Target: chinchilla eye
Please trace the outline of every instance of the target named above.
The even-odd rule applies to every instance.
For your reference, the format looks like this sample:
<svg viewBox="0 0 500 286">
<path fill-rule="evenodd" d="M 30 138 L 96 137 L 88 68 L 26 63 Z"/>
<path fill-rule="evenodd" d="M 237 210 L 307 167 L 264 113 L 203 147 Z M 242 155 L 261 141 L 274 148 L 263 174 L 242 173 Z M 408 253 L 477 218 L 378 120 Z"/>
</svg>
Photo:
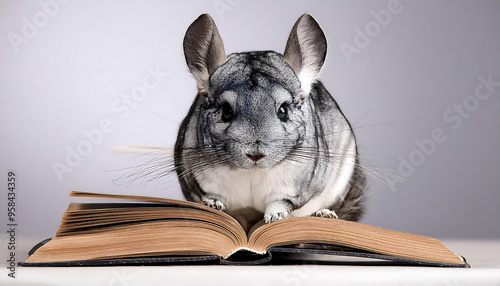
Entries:
<svg viewBox="0 0 500 286">
<path fill-rule="evenodd" d="M 278 110 L 278 111 L 277 115 L 280 120 L 284 122 L 288 121 L 288 105 L 287 103 L 283 103 Z"/>
<path fill-rule="evenodd" d="M 221 118 L 223 122 L 227 122 L 231 121 L 234 117 L 233 109 L 232 109 L 230 104 L 226 102 L 224 103 L 223 103 L 221 107 L 222 111 L 222 115 Z"/>
</svg>

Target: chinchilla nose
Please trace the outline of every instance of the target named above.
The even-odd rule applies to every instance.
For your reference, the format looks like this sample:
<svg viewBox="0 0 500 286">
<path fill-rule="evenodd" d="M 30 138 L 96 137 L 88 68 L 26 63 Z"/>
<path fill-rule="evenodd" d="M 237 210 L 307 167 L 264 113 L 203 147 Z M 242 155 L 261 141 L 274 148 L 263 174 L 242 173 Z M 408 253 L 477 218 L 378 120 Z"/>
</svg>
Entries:
<svg viewBox="0 0 500 286">
<path fill-rule="evenodd" d="M 246 156 L 253 161 L 256 162 L 265 157 L 265 155 L 261 153 L 252 154 L 248 154 L 247 152 Z"/>
<path fill-rule="evenodd" d="M 262 151 L 261 149 L 262 147 L 262 142 L 258 141 L 254 142 L 256 143 L 249 144 L 246 154 L 246 156 L 254 162 L 256 162 L 260 160 L 265 157 L 265 155 Z"/>
</svg>

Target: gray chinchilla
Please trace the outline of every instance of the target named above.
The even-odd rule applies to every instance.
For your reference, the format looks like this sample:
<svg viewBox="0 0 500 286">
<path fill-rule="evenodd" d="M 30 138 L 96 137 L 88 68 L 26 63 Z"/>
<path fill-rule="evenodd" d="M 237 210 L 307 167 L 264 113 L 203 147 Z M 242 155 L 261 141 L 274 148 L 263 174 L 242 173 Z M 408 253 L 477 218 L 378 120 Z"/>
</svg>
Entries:
<svg viewBox="0 0 500 286">
<path fill-rule="evenodd" d="M 289 217 L 312 215 L 358 221 L 363 212 L 365 176 L 359 163 L 356 141 L 351 127 L 335 101 L 317 77 L 326 57 L 327 45 L 325 35 L 316 21 L 308 14 L 302 15 L 295 24 L 289 36 L 283 56 L 273 51 L 259 51 L 230 54 L 226 56 L 222 40 L 213 19 L 207 14 L 203 14 L 192 23 L 186 33 L 183 44 L 186 62 L 197 83 L 198 93 L 186 117 L 181 124 L 175 147 L 175 167 L 185 198 L 236 215 L 240 210 L 250 209 L 258 211 L 267 223 Z"/>
</svg>

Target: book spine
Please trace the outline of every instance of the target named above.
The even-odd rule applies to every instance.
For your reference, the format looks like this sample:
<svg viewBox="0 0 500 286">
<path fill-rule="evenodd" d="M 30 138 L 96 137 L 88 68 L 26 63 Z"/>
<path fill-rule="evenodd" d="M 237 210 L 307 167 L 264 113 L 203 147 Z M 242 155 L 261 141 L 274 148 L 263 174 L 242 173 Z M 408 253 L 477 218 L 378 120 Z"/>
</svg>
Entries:
<svg viewBox="0 0 500 286">
<path fill-rule="evenodd" d="M 267 251 L 265 250 L 261 252 L 257 251 L 256 250 L 245 247 L 239 247 L 228 254 L 222 259 L 227 259 L 232 255 L 239 251 L 245 250 L 253 253 L 263 255 L 267 253 Z"/>
</svg>

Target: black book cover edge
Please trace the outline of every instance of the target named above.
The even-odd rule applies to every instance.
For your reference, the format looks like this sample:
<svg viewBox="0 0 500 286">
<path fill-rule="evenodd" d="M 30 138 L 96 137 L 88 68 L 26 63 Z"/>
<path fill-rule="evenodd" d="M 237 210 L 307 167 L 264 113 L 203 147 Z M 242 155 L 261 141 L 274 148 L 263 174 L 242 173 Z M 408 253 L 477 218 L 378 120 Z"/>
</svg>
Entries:
<svg viewBox="0 0 500 286">
<path fill-rule="evenodd" d="M 155 265 L 215 265 L 219 264 L 224 265 L 259 265 L 272 264 L 273 260 L 273 254 L 315 254 L 367 258 L 394 262 L 409 266 L 415 265 L 422 266 L 450 267 L 459 268 L 471 268 L 470 264 L 468 264 L 463 256 L 464 264 L 446 263 L 411 259 L 366 252 L 343 251 L 301 248 L 279 247 L 272 247 L 267 250 L 266 254 L 262 255 L 257 255 L 250 253 L 239 258 L 238 255 L 233 255 L 228 259 L 223 259 L 216 255 L 186 256 L 147 258 L 120 259 L 100 260 L 65 261 L 63 262 L 38 262 L 34 263 L 24 262 L 19 262 L 18 265 L 24 267 L 63 267 L 86 266 L 122 266 Z M 51 239 L 47 239 L 34 246 L 29 253 L 31 255 L 40 247 Z M 287 263 L 282 261 L 279 263 L 290 264 L 300 264 L 298 260 L 291 263 Z M 309 264 L 314 261 L 304 260 Z"/>
</svg>

